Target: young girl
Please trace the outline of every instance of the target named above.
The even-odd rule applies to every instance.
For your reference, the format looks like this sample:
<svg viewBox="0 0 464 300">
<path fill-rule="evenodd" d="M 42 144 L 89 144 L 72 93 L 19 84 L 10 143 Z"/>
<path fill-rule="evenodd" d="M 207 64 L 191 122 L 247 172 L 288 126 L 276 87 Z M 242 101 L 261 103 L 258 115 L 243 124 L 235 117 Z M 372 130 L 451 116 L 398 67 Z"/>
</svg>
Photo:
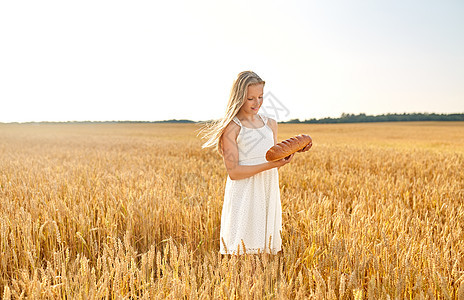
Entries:
<svg viewBox="0 0 464 300">
<path fill-rule="evenodd" d="M 216 146 L 218 152 L 223 158 L 228 175 L 226 183 L 221 219 L 220 238 L 220 253 L 225 254 L 241 254 L 270 253 L 275 254 L 281 250 L 281 233 L 282 226 L 278 168 L 292 161 L 293 154 L 283 159 L 269 163 L 265 158 L 266 151 L 277 143 L 277 121 L 258 112 L 263 103 L 263 91 L 265 83 L 257 74 L 251 71 L 244 71 L 239 74 L 233 84 L 224 118 L 212 123 L 202 130 L 209 139 L 201 148 Z M 311 145 L 304 148 L 299 152 L 308 151 Z"/>
</svg>

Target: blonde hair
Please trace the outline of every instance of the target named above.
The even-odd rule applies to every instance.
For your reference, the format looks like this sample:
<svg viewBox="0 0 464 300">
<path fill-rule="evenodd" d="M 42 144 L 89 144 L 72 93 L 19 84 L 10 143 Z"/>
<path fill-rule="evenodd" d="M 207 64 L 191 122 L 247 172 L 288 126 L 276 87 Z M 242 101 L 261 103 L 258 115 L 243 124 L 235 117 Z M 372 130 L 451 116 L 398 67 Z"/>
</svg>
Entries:
<svg viewBox="0 0 464 300">
<path fill-rule="evenodd" d="M 218 120 L 212 121 L 208 123 L 201 129 L 200 133 L 203 133 L 202 139 L 209 139 L 202 145 L 202 149 L 205 148 L 216 147 L 217 152 L 223 157 L 222 140 L 221 138 L 227 126 L 237 114 L 244 103 L 247 96 L 248 87 L 251 86 L 261 84 L 265 85 L 265 81 L 260 78 L 257 74 L 252 71 L 244 71 L 239 73 L 232 86 L 226 110 L 224 117 Z"/>
</svg>

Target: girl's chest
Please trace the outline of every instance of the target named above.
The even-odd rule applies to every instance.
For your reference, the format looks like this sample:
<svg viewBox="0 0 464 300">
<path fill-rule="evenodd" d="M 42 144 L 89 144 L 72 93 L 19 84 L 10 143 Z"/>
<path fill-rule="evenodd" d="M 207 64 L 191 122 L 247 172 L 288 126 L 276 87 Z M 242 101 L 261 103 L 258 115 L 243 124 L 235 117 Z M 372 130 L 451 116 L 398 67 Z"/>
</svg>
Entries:
<svg viewBox="0 0 464 300">
<path fill-rule="evenodd" d="M 242 128 L 237 139 L 238 148 L 243 152 L 248 153 L 257 153 L 255 152 L 261 153 L 266 151 L 274 145 L 274 141 L 273 134 L 272 130 L 266 126 L 258 129 L 252 129 Z"/>
<path fill-rule="evenodd" d="M 243 126 L 249 129 L 257 129 L 261 128 L 265 126 L 264 122 L 260 120 L 258 120 L 254 122 L 242 121 L 242 126 Z"/>
</svg>

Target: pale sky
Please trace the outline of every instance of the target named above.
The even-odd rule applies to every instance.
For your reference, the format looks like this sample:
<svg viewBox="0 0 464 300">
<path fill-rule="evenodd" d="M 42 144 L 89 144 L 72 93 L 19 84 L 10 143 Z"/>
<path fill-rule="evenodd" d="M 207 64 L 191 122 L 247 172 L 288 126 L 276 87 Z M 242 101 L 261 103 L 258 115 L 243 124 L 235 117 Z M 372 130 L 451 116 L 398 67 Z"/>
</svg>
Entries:
<svg viewBox="0 0 464 300">
<path fill-rule="evenodd" d="M 265 93 L 271 92 L 274 97 L 264 101 L 277 101 L 284 108 L 278 120 L 338 117 L 344 112 L 374 114 L 411 112 L 464 113 L 464 1 L 353 0 L 349 1 L 113 1 L 0 1 L 0 122 L 112 120 L 143 120 L 190 119 L 195 121 L 222 118 L 233 81 L 241 70 L 253 70 L 266 81 Z"/>
</svg>

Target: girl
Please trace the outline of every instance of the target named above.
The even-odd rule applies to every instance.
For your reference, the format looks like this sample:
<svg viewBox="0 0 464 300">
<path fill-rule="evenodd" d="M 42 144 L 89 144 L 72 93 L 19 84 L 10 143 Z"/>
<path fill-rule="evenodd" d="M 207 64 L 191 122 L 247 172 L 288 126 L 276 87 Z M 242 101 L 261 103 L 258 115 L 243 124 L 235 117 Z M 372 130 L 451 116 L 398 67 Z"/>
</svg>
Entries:
<svg viewBox="0 0 464 300">
<path fill-rule="evenodd" d="M 263 102 L 263 91 L 265 83 L 257 74 L 251 71 L 240 72 L 232 87 L 227 107 L 225 117 L 211 124 L 202 130 L 209 139 L 201 148 L 216 146 L 218 152 L 223 158 L 228 175 L 226 183 L 221 219 L 220 238 L 220 254 L 241 254 L 270 253 L 275 254 L 281 250 L 281 240 L 282 218 L 278 172 L 278 168 L 291 162 L 293 154 L 279 161 L 269 162 L 264 158 L 267 150 L 277 143 L 277 124 L 276 120 L 269 118 L 258 112 Z M 312 144 L 304 148 L 300 152 L 308 151 Z"/>
</svg>

